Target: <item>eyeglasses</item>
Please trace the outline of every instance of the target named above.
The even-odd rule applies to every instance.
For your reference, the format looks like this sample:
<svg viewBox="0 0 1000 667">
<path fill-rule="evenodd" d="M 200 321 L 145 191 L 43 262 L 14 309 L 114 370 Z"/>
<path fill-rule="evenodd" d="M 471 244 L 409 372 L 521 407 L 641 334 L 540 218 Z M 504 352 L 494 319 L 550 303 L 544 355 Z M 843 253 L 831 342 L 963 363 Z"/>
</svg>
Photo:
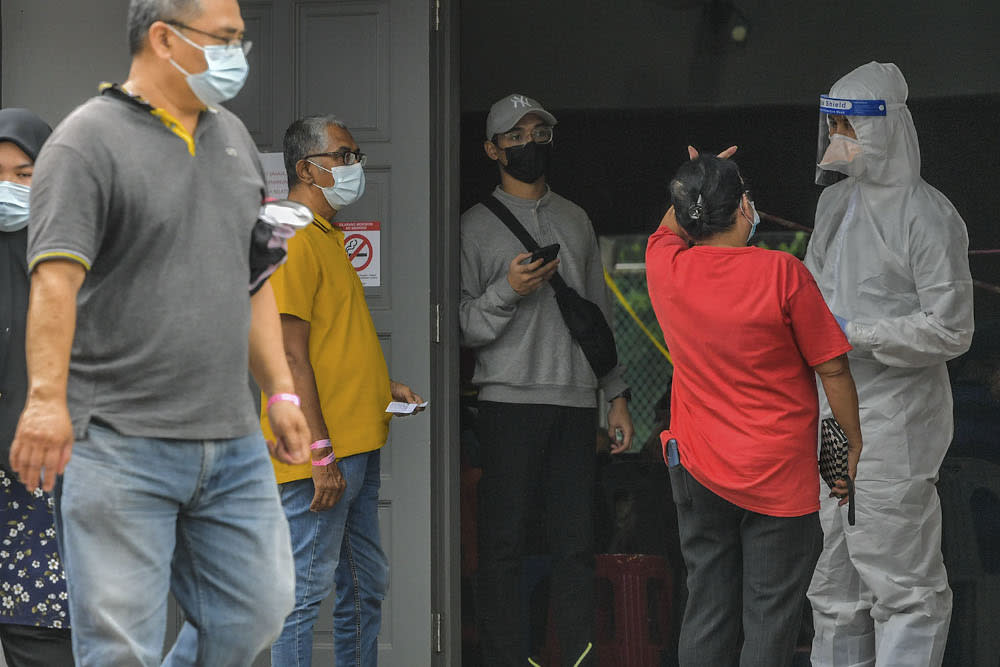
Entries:
<svg viewBox="0 0 1000 667">
<path fill-rule="evenodd" d="M 334 152 L 326 152 L 308 155 L 303 158 L 305 160 L 316 157 L 329 157 L 344 165 L 349 166 L 359 163 L 363 166 L 367 163 L 367 155 L 359 151 L 342 150 Z"/>
<path fill-rule="evenodd" d="M 524 144 L 528 142 L 528 136 L 534 143 L 541 144 L 545 144 L 550 143 L 553 139 L 553 128 L 550 126 L 536 126 L 530 132 L 526 132 L 520 129 L 514 129 L 507 132 L 501 133 L 497 136 L 503 137 L 506 141 L 516 145 Z"/>
<path fill-rule="evenodd" d="M 178 21 L 164 21 L 169 25 L 200 34 L 222 42 L 229 48 L 233 49 L 237 48 L 241 49 L 244 55 L 248 55 L 251 50 L 253 43 L 251 40 L 243 38 L 230 39 L 230 38 L 217 35 L 195 28 Z"/>
</svg>

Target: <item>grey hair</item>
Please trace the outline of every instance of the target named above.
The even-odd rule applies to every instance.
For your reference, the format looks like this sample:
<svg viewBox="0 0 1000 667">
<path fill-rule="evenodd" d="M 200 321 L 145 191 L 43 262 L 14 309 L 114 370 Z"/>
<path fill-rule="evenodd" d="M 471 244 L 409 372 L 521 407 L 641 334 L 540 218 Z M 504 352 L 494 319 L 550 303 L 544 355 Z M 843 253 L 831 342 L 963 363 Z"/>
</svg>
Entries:
<svg viewBox="0 0 1000 667">
<path fill-rule="evenodd" d="M 328 140 L 327 127 L 334 126 L 347 130 L 347 125 L 332 115 L 313 115 L 294 121 L 286 130 L 283 141 L 283 148 L 284 162 L 289 189 L 300 183 L 296 170 L 297 164 L 308 155 L 325 152 Z"/>
<path fill-rule="evenodd" d="M 199 15 L 202 9 L 200 0 L 130 0 L 127 17 L 127 31 L 130 54 L 134 56 L 142 50 L 147 38 L 149 29 L 154 22 L 184 19 Z"/>
</svg>

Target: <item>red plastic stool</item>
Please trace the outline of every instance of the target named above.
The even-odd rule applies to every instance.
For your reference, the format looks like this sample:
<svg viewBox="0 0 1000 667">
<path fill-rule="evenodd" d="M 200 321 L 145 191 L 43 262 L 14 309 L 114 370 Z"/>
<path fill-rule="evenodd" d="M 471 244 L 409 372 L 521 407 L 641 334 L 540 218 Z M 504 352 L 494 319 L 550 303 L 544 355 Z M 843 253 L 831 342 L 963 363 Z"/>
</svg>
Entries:
<svg viewBox="0 0 1000 667">
<path fill-rule="evenodd" d="M 660 556 L 627 554 L 603 554 L 595 556 L 595 567 L 597 591 L 595 646 L 601 667 L 660 667 L 662 655 L 670 642 L 672 582 L 666 559 Z"/>
</svg>

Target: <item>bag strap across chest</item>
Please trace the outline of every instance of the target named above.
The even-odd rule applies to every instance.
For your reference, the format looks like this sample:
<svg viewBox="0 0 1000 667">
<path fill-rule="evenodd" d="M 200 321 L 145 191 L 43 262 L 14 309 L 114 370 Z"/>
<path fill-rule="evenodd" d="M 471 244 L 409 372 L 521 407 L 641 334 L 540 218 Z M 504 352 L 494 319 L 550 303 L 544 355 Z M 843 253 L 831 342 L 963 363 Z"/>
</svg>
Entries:
<svg viewBox="0 0 1000 667">
<path fill-rule="evenodd" d="M 536 252 L 540 246 L 508 207 L 501 202 L 494 194 L 484 199 L 482 203 L 504 223 L 512 233 L 516 236 L 529 252 Z M 566 288 L 567 284 L 557 271 L 550 279 L 550 284 L 557 293 Z"/>
</svg>

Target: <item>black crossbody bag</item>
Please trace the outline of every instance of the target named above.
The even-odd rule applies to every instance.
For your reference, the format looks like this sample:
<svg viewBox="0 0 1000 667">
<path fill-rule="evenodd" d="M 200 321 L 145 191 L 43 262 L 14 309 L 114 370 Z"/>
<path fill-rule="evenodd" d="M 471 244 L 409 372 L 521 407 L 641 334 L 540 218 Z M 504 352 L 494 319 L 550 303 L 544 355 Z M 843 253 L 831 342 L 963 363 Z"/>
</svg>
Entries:
<svg viewBox="0 0 1000 667">
<path fill-rule="evenodd" d="M 580 346 L 597 378 L 602 378 L 618 364 L 618 357 L 613 333 L 598 305 L 583 297 L 574 289 L 556 272 L 549 281 L 553 288 L 559 309 L 572 337 Z M 540 247 L 512 212 L 493 195 L 483 200 L 483 204 L 500 219 L 530 252 L 536 252 Z"/>
</svg>

